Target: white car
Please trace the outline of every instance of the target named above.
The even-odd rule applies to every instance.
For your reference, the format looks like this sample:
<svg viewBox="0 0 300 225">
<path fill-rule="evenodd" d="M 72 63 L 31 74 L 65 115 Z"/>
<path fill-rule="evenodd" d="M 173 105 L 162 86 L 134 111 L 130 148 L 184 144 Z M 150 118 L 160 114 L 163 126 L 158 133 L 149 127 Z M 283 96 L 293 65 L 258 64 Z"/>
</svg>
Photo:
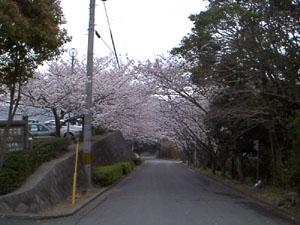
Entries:
<svg viewBox="0 0 300 225">
<path fill-rule="evenodd" d="M 73 137 L 77 137 L 80 136 L 80 135 L 83 131 L 83 127 L 79 125 L 71 125 L 70 123 L 69 128 L 69 136 Z M 63 128 L 61 132 L 62 132 L 61 135 L 65 137 L 68 136 L 68 127 L 69 126 L 65 125 L 61 127 Z"/>
<path fill-rule="evenodd" d="M 56 127 L 55 122 L 55 120 L 47 120 L 49 121 L 45 121 L 44 124 L 50 127 L 55 128 Z M 60 120 L 61 125 L 64 121 L 62 120 Z"/>
<path fill-rule="evenodd" d="M 74 125 L 70 123 L 69 128 L 69 136 L 73 137 L 77 137 L 82 133 L 83 129 L 81 125 Z M 68 136 L 68 127 L 67 122 L 66 124 L 64 120 L 60 120 L 61 124 L 65 124 L 61 126 L 60 133 L 61 136 L 64 137 Z M 55 120 L 47 120 L 49 121 L 45 121 L 44 125 L 45 124 L 55 129 Z"/>
</svg>

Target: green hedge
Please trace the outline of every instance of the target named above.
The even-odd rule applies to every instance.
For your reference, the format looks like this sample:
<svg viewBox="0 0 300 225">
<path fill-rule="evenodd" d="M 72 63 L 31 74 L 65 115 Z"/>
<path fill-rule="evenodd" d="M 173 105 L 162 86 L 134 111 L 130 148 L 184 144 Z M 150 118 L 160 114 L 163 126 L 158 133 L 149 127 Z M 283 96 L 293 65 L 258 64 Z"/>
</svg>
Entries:
<svg viewBox="0 0 300 225">
<path fill-rule="evenodd" d="M 6 194 L 11 192 L 15 190 L 21 186 L 25 181 L 39 166 L 45 162 L 49 161 L 58 157 L 66 152 L 68 148 L 69 141 L 65 138 L 61 138 L 59 139 L 54 139 L 34 140 L 32 144 L 32 150 L 27 150 L 12 152 L 7 155 L 4 162 L 3 168 L 0 169 L 0 195 Z"/>
<path fill-rule="evenodd" d="M 93 182 L 98 185 L 105 186 L 113 184 L 115 181 L 119 180 L 122 176 L 127 174 L 131 172 L 134 168 L 134 163 L 131 161 L 123 161 L 125 162 L 120 162 L 112 165 L 106 166 L 100 166 L 95 168 L 93 172 Z"/>
</svg>

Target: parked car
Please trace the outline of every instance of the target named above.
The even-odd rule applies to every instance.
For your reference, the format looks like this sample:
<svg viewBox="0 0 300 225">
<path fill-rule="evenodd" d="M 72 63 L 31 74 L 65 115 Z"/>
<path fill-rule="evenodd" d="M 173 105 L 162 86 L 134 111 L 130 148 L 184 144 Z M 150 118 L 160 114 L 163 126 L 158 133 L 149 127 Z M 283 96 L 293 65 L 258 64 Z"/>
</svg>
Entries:
<svg viewBox="0 0 300 225">
<path fill-rule="evenodd" d="M 31 123 L 27 126 L 29 126 L 29 132 L 31 137 L 34 138 L 40 138 L 55 137 L 55 129 L 52 128 L 44 124 L 36 123 Z"/>
<path fill-rule="evenodd" d="M 62 138 L 68 136 L 68 123 L 70 123 L 69 126 L 69 136 L 74 137 L 79 137 L 83 130 L 82 125 L 78 125 L 77 121 L 73 121 L 67 122 L 64 120 L 60 120 L 61 124 L 60 134 Z M 45 124 L 50 127 L 54 129 L 55 131 L 55 120 L 47 120 L 49 121 L 45 121 Z"/>
<path fill-rule="evenodd" d="M 81 135 L 80 134 L 84 131 L 83 130 L 82 126 L 78 125 L 71 125 L 70 123 L 69 128 L 69 136 L 73 137 L 77 137 Z M 63 125 L 62 128 L 63 128 L 62 133 L 63 131 L 62 136 L 64 136 L 64 137 L 68 136 L 68 125 L 66 124 L 67 125 Z"/>
<path fill-rule="evenodd" d="M 39 123 L 39 121 L 38 120 L 30 119 L 29 118 L 28 123 Z"/>
<path fill-rule="evenodd" d="M 55 129 L 55 120 L 47 120 L 49 121 L 45 121 L 44 124 Z M 64 122 L 64 120 L 60 120 L 60 123 L 63 124 Z"/>
</svg>

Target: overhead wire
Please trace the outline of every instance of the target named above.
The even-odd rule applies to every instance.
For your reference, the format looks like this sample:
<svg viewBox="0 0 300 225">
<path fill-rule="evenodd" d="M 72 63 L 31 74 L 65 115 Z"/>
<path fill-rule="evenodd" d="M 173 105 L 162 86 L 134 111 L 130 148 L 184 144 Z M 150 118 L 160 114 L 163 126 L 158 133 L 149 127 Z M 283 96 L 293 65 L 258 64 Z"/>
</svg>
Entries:
<svg viewBox="0 0 300 225">
<path fill-rule="evenodd" d="M 118 56 L 116 50 L 115 44 L 112 31 L 109 18 L 107 10 L 105 3 L 105 0 L 102 0 L 103 2 L 105 12 L 108 25 L 110 32 L 111 39 L 113 47 L 113 51 L 117 62 L 118 67 L 120 68 L 120 66 Z"/>
<path fill-rule="evenodd" d="M 105 46 L 113 53 L 115 52 L 112 50 L 112 49 L 102 37 L 96 29 L 95 32 L 95 33 L 98 38 L 101 39 Z"/>
</svg>

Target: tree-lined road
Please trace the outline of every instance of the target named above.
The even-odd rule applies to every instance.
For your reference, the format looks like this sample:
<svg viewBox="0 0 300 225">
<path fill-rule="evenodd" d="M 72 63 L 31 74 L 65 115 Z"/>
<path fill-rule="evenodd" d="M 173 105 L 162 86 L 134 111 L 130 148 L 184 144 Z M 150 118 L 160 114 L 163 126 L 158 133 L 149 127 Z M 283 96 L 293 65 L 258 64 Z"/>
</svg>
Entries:
<svg viewBox="0 0 300 225">
<path fill-rule="evenodd" d="M 23 221 L 3 219 L 0 220 L 0 225 L 57 225 L 61 224 L 72 225 L 266 225 L 292 225 L 293 223 L 279 217 L 269 211 L 265 210 L 255 203 L 221 185 L 202 176 L 196 174 L 188 169 L 179 162 L 153 159 L 148 159 L 144 165 L 105 194 L 101 196 L 87 207 L 71 217 L 40 221 Z"/>
</svg>

